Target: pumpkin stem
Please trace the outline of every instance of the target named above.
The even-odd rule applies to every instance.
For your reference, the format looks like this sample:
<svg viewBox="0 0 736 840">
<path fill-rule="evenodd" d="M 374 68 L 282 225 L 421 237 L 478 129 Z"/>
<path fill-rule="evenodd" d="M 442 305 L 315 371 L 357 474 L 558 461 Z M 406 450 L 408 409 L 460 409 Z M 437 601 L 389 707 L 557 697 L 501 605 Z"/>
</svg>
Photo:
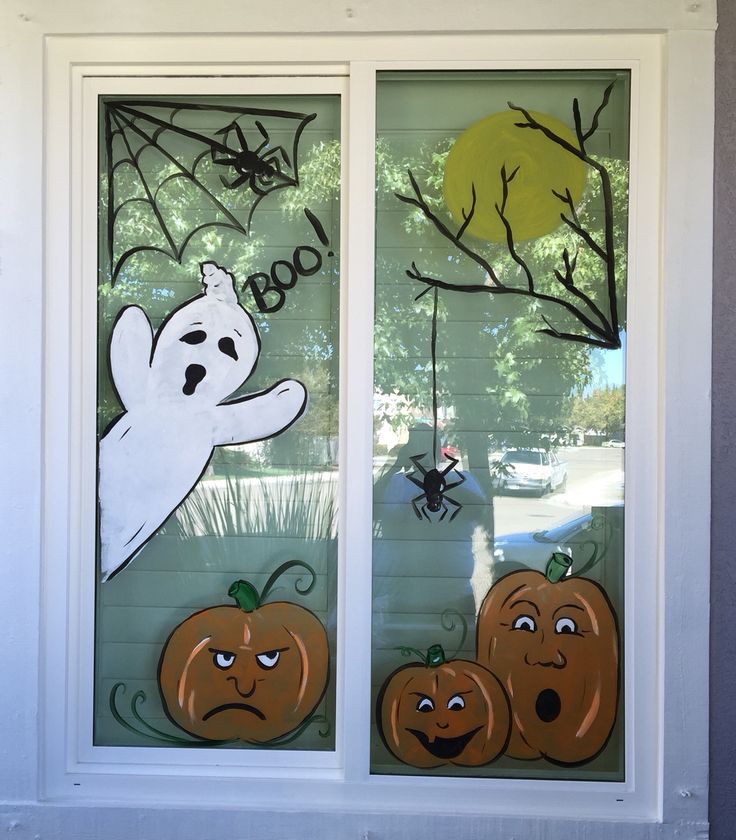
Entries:
<svg viewBox="0 0 736 840">
<path fill-rule="evenodd" d="M 438 644 L 434 644 L 428 649 L 425 661 L 426 666 L 430 668 L 438 667 L 446 662 L 446 658 L 442 646 Z"/>
<path fill-rule="evenodd" d="M 268 579 L 262 591 L 260 598 L 260 602 L 264 601 L 270 592 L 277 579 L 289 569 L 295 567 L 300 567 L 306 569 L 311 576 L 311 580 L 306 587 L 300 588 L 300 583 L 302 583 L 302 577 L 298 578 L 295 584 L 295 588 L 298 593 L 302 595 L 308 594 L 313 588 L 316 582 L 316 574 L 313 568 L 305 562 L 293 560 L 284 563 L 275 570 Z"/>
<path fill-rule="evenodd" d="M 573 562 L 571 557 L 561 552 L 554 552 L 551 556 L 547 564 L 545 571 L 545 576 L 550 583 L 557 583 L 569 573 Z"/>
<path fill-rule="evenodd" d="M 247 613 L 251 612 L 258 608 L 261 600 L 257 591 L 251 583 L 241 580 L 237 580 L 231 585 L 228 591 L 228 595 L 234 599 L 240 609 Z"/>
</svg>

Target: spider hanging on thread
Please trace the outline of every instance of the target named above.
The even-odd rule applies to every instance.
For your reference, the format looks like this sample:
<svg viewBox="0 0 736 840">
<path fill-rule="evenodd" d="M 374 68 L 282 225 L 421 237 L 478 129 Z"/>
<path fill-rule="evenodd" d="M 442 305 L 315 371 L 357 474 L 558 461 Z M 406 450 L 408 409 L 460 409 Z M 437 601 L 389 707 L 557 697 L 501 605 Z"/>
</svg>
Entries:
<svg viewBox="0 0 736 840">
<path fill-rule="evenodd" d="M 448 503 L 455 507 L 448 521 L 453 521 L 462 508 L 461 504 L 447 495 L 447 491 L 456 487 L 465 482 L 465 476 L 456 469 L 459 460 L 448 455 L 449 463 L 443 470 L 439 470 L 437 461 L 438 443 L 438 413 L 436 357 L 438 296 L 438 288 L 434 287 L 431 345 L 432 372 L 433 420 L 433 432 L 432 467 L 428 469 L 421 463 L 428 453 L 411 456 L 410 459 L 417 472 L 407 473 L 406 478 L 423 491 L 411 500 L 412 508 L 419 519 L 426 518 L 429 522 L 433 521 L 429 514 L 442 512 L 437 521 L 443 521 L 450 509 Z M 448 481 L 448 475 L 454 470 L 458 477 L 457 481 Z M 430 290 L 429 288 L 416 297 L 416 301 Z M 421 474 L 421 478 L 416 477 L 417 473 Z"/>
</svg>

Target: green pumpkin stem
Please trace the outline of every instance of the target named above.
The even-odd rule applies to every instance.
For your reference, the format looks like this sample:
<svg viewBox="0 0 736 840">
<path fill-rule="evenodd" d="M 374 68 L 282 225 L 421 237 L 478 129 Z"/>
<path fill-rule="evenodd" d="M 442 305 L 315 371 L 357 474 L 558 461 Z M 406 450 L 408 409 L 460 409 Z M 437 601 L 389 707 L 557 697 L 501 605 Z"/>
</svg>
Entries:
<svg viewBox="0 0 736 840">
<path fill-rule="evenodd" d="M 572 558 L 561 552 L 554 552 L 547 564 L 545 571 L 545 576 L 550 583 L 556 583 L 563 579 L 569 572 L 572 566 Z"/>
<path fill-rule="evenodd" d="M 228 591 L 228 595 L 234 599 L 240 609 L 247 613 L 254 611 L 260 604 L 260 597 L 256 589 L 249 581 L 238 580 L 231 585 Z"/>
<path fill-rule="evenodd" d="M 445 653 L 441 645 L 435 644 L 428 649 L 425 662 L 426 666 L 430 668 L 438 667 L 446 662 L 446 658 Z"/>
<path fill-rule="evenodd" d="M 313 588 L 316 582 L 316 573 L 310 565 L 301 561 L 287 561 L 277 568 L 270 576 L 266 582 L 260 595 L 251 582 L 241 580 L 235 581 L 228 590 L 228 595 L 235 600 L 239 608 L 245 612 L 251 612 L 258 608 L 268 595 L 277 579 L 288 570 L 295 567 L 299 567 L 307 570 L 311 576 L 311 580 L 305 587 L 301 577 L 296 580 L 295 588 L 300 595 L 307 595 Z"/>
<path fill-rule="evenodd" d="M 446 657 L 442 646 L 438 644 L 434 644 L 427 650 L 426 654 L 413 647 L 407 646 L 396 647 L 395 649 L 400 651 L 402 655 L 407 657 L 415 655 L 419 658 L 426 667 L 432 668 L 440 666 L 446 662 Z"/>
</svg>

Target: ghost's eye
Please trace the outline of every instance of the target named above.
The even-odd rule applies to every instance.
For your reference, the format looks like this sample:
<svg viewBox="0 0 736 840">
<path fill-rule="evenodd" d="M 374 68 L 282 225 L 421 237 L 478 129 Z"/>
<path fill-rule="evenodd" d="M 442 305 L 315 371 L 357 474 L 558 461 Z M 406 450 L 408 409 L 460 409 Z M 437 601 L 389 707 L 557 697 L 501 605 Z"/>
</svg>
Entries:
<svg viewBox="0 0 736 840">
<path fill-rule="evenodd" d="M 536 629 L 536 625 L 534 620 L 531 616 L 525 615 L 519 615 L 513 622 L 511 627 L 515 630 L 520 630 L 528 632 L 534 632 Z"/>
<path fill-rule="evenodd" d="M 232 358 L 236 361 L 238 360 L 238 356 L 233 339 L 229 337 L 223 337 L 218 342 L 218 349 L 224 354 Z"/>
<path fill-rule="evenodd" d="M 555 632 L 558 634 L 573 634 L 577 633 L 577 625 L 571 618 L 563 617 L 556 621 L 555 626 Z"/>
<path fill-rule="evenodd" d="M 272 650 L 256 655 L 257 664 L 264 669 L 271 669 L 275 667 L 279 660 L 281 651 L 277 650 Z"/>
<path fill-rule="evenodd" d="M 429 697 L 423 696 L 417 704 L 416 709 L 421 712 L 427 713 L 433 711 L 435 707 L 433 702 Z"/>
<path fill-rule="evenodd" d="M 206 340 L 207 336 L 205 332 L 201 330 L 194 330 L 183 335 L 180 339 L 180 341 L 191 345 L 201 344 Z"/>
<path fill-rule="evenodd" d="M 218 669 L 225 670 L 229 669 L 234 663 L 236 656 L 235 654 L 227 651 L 214 651 L 213 662 Z"/>
<path fill-rule="evenodd" d="M 447 706 L 448 710 L 453 711 L 459 711 L 465 708 L 465 701 L 461 695 L 455 695 L 448 700 Z"/>
</svg>

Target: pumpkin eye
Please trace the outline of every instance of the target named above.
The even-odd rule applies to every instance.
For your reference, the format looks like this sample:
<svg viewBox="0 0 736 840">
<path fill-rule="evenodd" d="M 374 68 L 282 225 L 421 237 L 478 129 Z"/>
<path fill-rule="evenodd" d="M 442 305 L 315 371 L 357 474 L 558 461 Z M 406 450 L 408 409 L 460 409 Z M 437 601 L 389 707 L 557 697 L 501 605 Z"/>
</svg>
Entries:
<svg viewBox="0 0 736 840">
<path fill-rule="evenodd" d="M 421 698 L 417 704 L 416 709 L 421 712 L 426 713 L 433 711 L 435 707 L 434 704 L 430 698 L 425 696 Z"/>
<path fill-rule="evenodd" d="M 257 663 L 260 667 L 267 670 L 275 667 L 278 663 L 281 651 L 279 650 L 271 650 L 257 655 L 256 657 Z"/>
<path fill-rule="evenodd" d="M 528 632 L 534 632 L 536 629 L 536 625 L 534 619 L 530 616 L 526 615 L 522 615 L 513 620 L 512 629 L 517 630 L 522 630 Z"/>
<path fill-rule="evenodd" d="M 558 634 L 576 634 L 578 629 L 576 624 L 571 618 L 564 617 L 557 620 L 555 624 L 555 632 Z"/>
<path fill-rule="evenodd" d="M 447 706 L 448 710 L 453 711 L 459 711 L 465 708 L 465 702 L 462 696 L 458 695 L 455 695 L 448 700 Z"/>
<path fill-rule="evenodd" d="M 223 651 L 215 651 L 214 653 L 213 662 L 218 669 L 225 670 L 229 669 L 234 663 L 236 656 L 234 653 Z"/>
</svg>

